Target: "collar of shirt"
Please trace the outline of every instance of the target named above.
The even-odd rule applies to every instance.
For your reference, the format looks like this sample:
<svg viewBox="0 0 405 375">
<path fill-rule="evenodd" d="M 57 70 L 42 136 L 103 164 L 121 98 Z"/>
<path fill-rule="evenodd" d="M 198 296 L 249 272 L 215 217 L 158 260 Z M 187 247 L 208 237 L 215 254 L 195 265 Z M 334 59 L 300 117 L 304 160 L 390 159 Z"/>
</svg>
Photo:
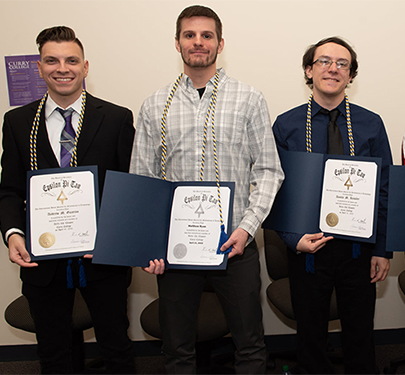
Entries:
<svg viewBox="0 0 405 375">
<path fill-rule="evenodd" d="M 184 73 L 182 81 L 181 79 L 180 86 L 185 90 L 193 89 L 196 90 L 190 77 L 185 74 Z M 225 70 L 222 68 L 216 69 L 218 73 L 219 71 L 219 83 L 218 87 L 222 86 L 223 81 L 226 76 Z M 208 82 L 206 86 L 206 90 L 207 92 L 209 86 L 211 87 L 210 92 L 211 92 L 214 85 L 214 75 Z"/>
<path fill-rule="evenodd" d="M 54 119 L 58 119 L 61 121 L 57 121 L 56 124 L 61 122 L 64 127 L 64 120 L 58 111 L 54 111 L 58 108 L 62 108 L 56 104 L 54 100 L 48 95 L 45 106 L 45 119 L 48 128 L 48 121 L 52 125 Z M 78 124 L 81 108 L 82 96 L 80 96 L 75 102 L 70 105 L 66 107 L 66 109 L 71 108 L 74 110 L 72 114 L 72 125 L 76 133 L 77 132 Z"/>
<path fill-rule="evenodd" d="M 318 112 L 323 108 L 314 100 L 312 100 L 311 111 L 311 116 L 312 118 L 320 113 Z M 346 119 L 346 106 L 345 99 L 343 99 L 343 101 L 336 107 L 339 111 L 341 115 L 342 113 Z M 326 116 L 328 115 L 323 115 Z"/>
<path fill-rule="evenodd" d="M 60 163 L 60 136 L 65 124 L 65 122 L 61 114 L 55 109 L 59 107 L 55 102 L 49 95 L 45 104 L 45 120 L 48 137 L 50 143 L 54 152 L 56 158 Z M 77 100 L 66 108 L 71 108 L 74 110 L 72 114 L 72 125 L 76 133 L 77 132 L 81 108 L 82 97 L 80 96 Z"/>
</svg>

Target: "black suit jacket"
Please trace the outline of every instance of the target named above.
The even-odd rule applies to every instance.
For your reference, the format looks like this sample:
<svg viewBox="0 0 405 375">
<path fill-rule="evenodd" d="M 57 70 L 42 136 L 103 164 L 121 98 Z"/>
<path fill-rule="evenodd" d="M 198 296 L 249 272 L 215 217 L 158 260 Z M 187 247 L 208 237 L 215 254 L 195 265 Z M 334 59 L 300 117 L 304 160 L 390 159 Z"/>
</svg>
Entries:
<svg viewBox="0 0 405 375">
<path fill-rule="evenodd" d="M 77 146 L 78 166 L 98 165 L 99 187 L 101 196 L 105 178 L 106 170 L 112 170 L 128 172 L 134 135 L 133 116 L 131 111 L 87 94 L 86 106 L 82 129 Z M 26 228 L 25 202 L 26 196 L 26 174 L 30 169 L 30 133 L 39 101 L 24 106 L 7 112 L 4 117 L 3 134 L 2 174 L 0 188 L 0 226 L 4 238 L 6 232 L 12 228 L 17 228 L 25 232 Z M 38 169 L 58 168 L 59 166 L 49 141 L 45 123 L 44 108 L 41 115 L 37 138 L 37 159 Z M 25 282 L 37 285 L 48 285 L 55 274 L 58 260 L 45 260 L 38 262 L 39 266 L 32 268 L 21 268 L 21 278 Z M 86 275 L 88 280 L 105 278 L 112 274 L 127 272 L 127 267 L 92 265 L 90 261 L 85 260 Z"/>
</svg>

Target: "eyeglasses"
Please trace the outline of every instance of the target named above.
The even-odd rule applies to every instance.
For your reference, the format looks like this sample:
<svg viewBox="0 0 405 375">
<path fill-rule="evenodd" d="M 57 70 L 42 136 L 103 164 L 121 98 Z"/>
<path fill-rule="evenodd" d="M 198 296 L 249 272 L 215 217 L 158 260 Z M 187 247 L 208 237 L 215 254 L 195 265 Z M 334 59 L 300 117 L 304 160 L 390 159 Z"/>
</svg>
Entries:
<svg viewBox="0 0 405 375">
<path fill-rule="evenodd" d="M 323 68 L 326 67 L 332 67 L 330 66 L 334 63 L 336 63 L 336 68 L 340 70 L 347 70 L 351 68 L 351 64 L 348 61 L 344 60 L 339 61 L 335 61 L 325 58 L 321 58 L 316 60 L 312 63 L 312 65 L 316 64 Z"/>
</svg>

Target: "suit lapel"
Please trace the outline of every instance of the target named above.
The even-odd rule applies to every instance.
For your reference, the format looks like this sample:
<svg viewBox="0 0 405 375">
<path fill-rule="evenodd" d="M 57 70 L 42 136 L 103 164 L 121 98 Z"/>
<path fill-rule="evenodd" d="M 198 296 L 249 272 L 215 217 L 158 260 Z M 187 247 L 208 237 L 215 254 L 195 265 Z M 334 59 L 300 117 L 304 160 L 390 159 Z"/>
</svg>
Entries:
<svg viewBox="0 0 405 375">
<path fill-rule="evenodd" d="M 44 110 L 42 111 L 40 119 L 40 124 L 38 129 L 37 140 L 37 146 L 38 162 L 40 159 L 40 163 L 38 166 L 39 169 L 44 168 L 58 168 L 59 164 L 56 158 L 49 140 L 48 134 L 46 128 L 45 121 L 45 117 Z M 33 122 L 37 107 L 33 109 L 32 122 Z M 41 153 L 42 157 L 39 157 Z"/>
<path fill-rule="evenodd" d="M 79 137 L 78 148 L 78 166 L 81 163 L 93 141 L 96 134 L 102 122 L 104 115 L 100 110 L 102 104 L 96 101 L 94 97 L 87 93 L 86 99 L 86 103 L 85 112 L 81 133 Z"/>
</svg>

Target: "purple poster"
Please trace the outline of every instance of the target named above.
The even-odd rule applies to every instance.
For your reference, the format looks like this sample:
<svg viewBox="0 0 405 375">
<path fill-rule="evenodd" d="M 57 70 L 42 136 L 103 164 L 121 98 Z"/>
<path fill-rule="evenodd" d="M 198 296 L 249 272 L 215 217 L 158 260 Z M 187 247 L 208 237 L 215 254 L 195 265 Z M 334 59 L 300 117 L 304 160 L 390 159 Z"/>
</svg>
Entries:
<svg viewBox="0 0 405 375">
<path fill-rule="evenodd" d="M 39 76 L 39 72 L 37 66 L 37 62 L 40 58 L 39 54 L 35 55 L 7 56 L 6 55 L 5 60 L 7 76 L 10 106 L 18 106 L 27 104 L 42 97 L 46 93 L 47 89 L 45 81 Z"/>
</svg>

